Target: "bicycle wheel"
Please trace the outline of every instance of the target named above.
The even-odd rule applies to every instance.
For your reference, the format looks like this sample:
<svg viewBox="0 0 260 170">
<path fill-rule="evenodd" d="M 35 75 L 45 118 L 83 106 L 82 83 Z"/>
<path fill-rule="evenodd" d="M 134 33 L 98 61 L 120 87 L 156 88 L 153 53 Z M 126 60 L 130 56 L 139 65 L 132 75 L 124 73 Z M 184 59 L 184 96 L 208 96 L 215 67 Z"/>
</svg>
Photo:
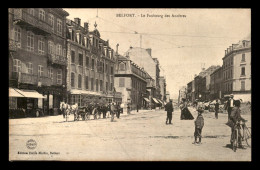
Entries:
<svg viewBox="0 0 260 170">
<path fill-rule="evenodd" d="M 251 148 L 251 128 L 249 128 L 245 126 L 244 131 L 245 136 L 244 137 L 246 142 L 249 148 L 250 146 Z"/>
</svg>

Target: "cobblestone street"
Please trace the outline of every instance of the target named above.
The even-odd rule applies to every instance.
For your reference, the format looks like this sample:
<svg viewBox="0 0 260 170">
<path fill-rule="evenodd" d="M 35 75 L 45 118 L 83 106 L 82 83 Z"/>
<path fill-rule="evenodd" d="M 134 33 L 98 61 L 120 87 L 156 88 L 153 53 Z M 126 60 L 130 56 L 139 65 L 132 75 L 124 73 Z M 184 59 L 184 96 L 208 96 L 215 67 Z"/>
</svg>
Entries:
<svg viewBox="0 0 260 170">
<path fill-rule="evenodd" d="M 121 114 L 120 119 L 115 118 L 115 122 L 110 122 L 110 118 L 106 119 L 91 120 L 74 122 L 71 114 L 68 122 L 64 122 L 63 115 L 37 118 L 9 119 L 9 131 L 10 135 L 9 140 L 9 149 L 10 155 L 14 155 L 9 160 L 25 159 L 36 160 L 40 159 L 49 160 L 78 160 L 85 161 L 102 160 L 106 161 L 110 160 L 133 161 L 153 161 L 157 160 L 164 161 L 227 161 L 251 161 L 251 148 L 239 149 L 235 152 L 228 146 L 231 132 L 230 128 L 224 124 L 227 122 L 227 114 L 219 113 L 219 119 L 215 119 L 213 112 L 206 112 L 203 114 L 205 123 L 202 133 L 202 145 L 193 145 L 194 120 L 180 120 L 180 110 L 176 110 L 173 114 L 173 125 L 165 125 L 166 112 L 162 110 L 150 111 L 142 110 L 137 113 L 133 111 L 131 115 Z M 37 145 L 35 149 L 27 149 L 26 142 L 30 139 L 36 140 Z M 248 120 L 247 125 L 251 128 L 251 116 L 246 115 L 241 116 Z M 189 108 L 195 118 L 197 114 L 193 108 Z M 31 155 L 36 152 L 38 154 Z"/>
</svg>

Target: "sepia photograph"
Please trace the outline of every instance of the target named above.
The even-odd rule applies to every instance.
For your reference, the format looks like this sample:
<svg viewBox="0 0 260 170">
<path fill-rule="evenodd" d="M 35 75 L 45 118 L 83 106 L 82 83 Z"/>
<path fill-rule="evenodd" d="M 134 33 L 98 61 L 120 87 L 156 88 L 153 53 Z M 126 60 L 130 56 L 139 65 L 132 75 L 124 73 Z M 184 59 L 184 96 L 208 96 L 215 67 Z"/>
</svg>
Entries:
<svg viewBox="0 0 260 170">
<path fill-rule="evenodd" d="M 138 161 L 252 161 L 251 124 L 251 8 L 246 8 L 8 8 L 8 38 L 9 120 L 9 161 Z"/>
</svg>

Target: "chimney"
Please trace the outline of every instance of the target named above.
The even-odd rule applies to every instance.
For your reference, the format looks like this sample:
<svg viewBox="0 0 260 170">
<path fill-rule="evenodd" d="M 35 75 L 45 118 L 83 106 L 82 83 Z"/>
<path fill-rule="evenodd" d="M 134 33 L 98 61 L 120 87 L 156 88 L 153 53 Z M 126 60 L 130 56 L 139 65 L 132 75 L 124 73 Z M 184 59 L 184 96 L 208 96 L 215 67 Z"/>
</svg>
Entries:
<svg viewBox="0 0 260 170">
<path fill-rule="evenodd" d="M 147 48 L 146 50 L 151 57 L 151 48 Z"/>
<path fill-rule="evenodd" d="M 74 18 L 74 22 L 78 24 L 80 27 L 81 25 L 81 19 L 79 18 Z"/>
<path fill-rule="evenodd" d="M 89 30 L 89 24 L 88 26 L 89 23 L 88 22 L 84 22 L 84 28 L 87 30 Z"/>
<path fill-rule="evenodd" d="M 116 54 L 118 54 L 118 48 L 119 44 L 117 44 L 116 47 Z"/>
</svg>

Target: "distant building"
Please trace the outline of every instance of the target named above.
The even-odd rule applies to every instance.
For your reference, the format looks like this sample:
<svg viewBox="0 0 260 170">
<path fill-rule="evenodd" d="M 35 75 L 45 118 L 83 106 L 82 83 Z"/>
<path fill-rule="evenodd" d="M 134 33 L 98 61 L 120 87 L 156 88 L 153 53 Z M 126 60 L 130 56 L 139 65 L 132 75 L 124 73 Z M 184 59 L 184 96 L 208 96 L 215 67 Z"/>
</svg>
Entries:
<svg viewBox="0 0 260 170">
<path fill-rule="evenodd" d="M 187 97 L 187 87 L 186 86 L 182 86 L 179 90 L 178 104 L 179 102 L 180 104 L 183 98 L 186 99 Z"/>
<path fill-rule="evenodd" d="M 236 44 L 234 44 L 225 50 L 225 56 L 222 58 L 223 62 L 223 91 L 224 95 L 228 95 L 232 93 L 234 94 L 234 98 L 238 98 L 243 100 L 244 101 L 251 101 L 251 42 L 250 37 L 240 41 Z"/>
<path fill-rule="evenodd" d="M 161 76 L 159 79 L 160 87 L 160 92 L 161 96 L 160 100 L 165 101 L 166 101 L 166 81 L 165 77 Z"/>
<path fill-rule="evenodd" d="M 170 98 L 170 94 L 169 91 L 166 91 L 166 102 L 169 102 Z"/>
<path fill-rule="evenodd" d="M 116 90 L 122 93 L 122 102 L 124 105 L 125 110 L 126 108 L 128 103 L 131 104 L 131 109 L 136 109 L 137 107 L 142 108 L 146 108 L 148 107 L 150 102 L 147 97 L 146 90 L 147 83 L 146 79 L 147 77 L 147 73 L 141 68 L 136 64 L 127 56 L 118 55 L 117 61 L 117 65 L 115 75 L 115 86 Z"/>
<path fill-rule="evenodd" d="M 223 88 L 222 90 L 223 79 L 222 75 L 223 75 L 222 71 L 222 67 L 219 68 L 213 72 L 210 76 L 210 99 L 212 100 L 217 99 L 221 99 L 223 96 Z"/>
</svg>

